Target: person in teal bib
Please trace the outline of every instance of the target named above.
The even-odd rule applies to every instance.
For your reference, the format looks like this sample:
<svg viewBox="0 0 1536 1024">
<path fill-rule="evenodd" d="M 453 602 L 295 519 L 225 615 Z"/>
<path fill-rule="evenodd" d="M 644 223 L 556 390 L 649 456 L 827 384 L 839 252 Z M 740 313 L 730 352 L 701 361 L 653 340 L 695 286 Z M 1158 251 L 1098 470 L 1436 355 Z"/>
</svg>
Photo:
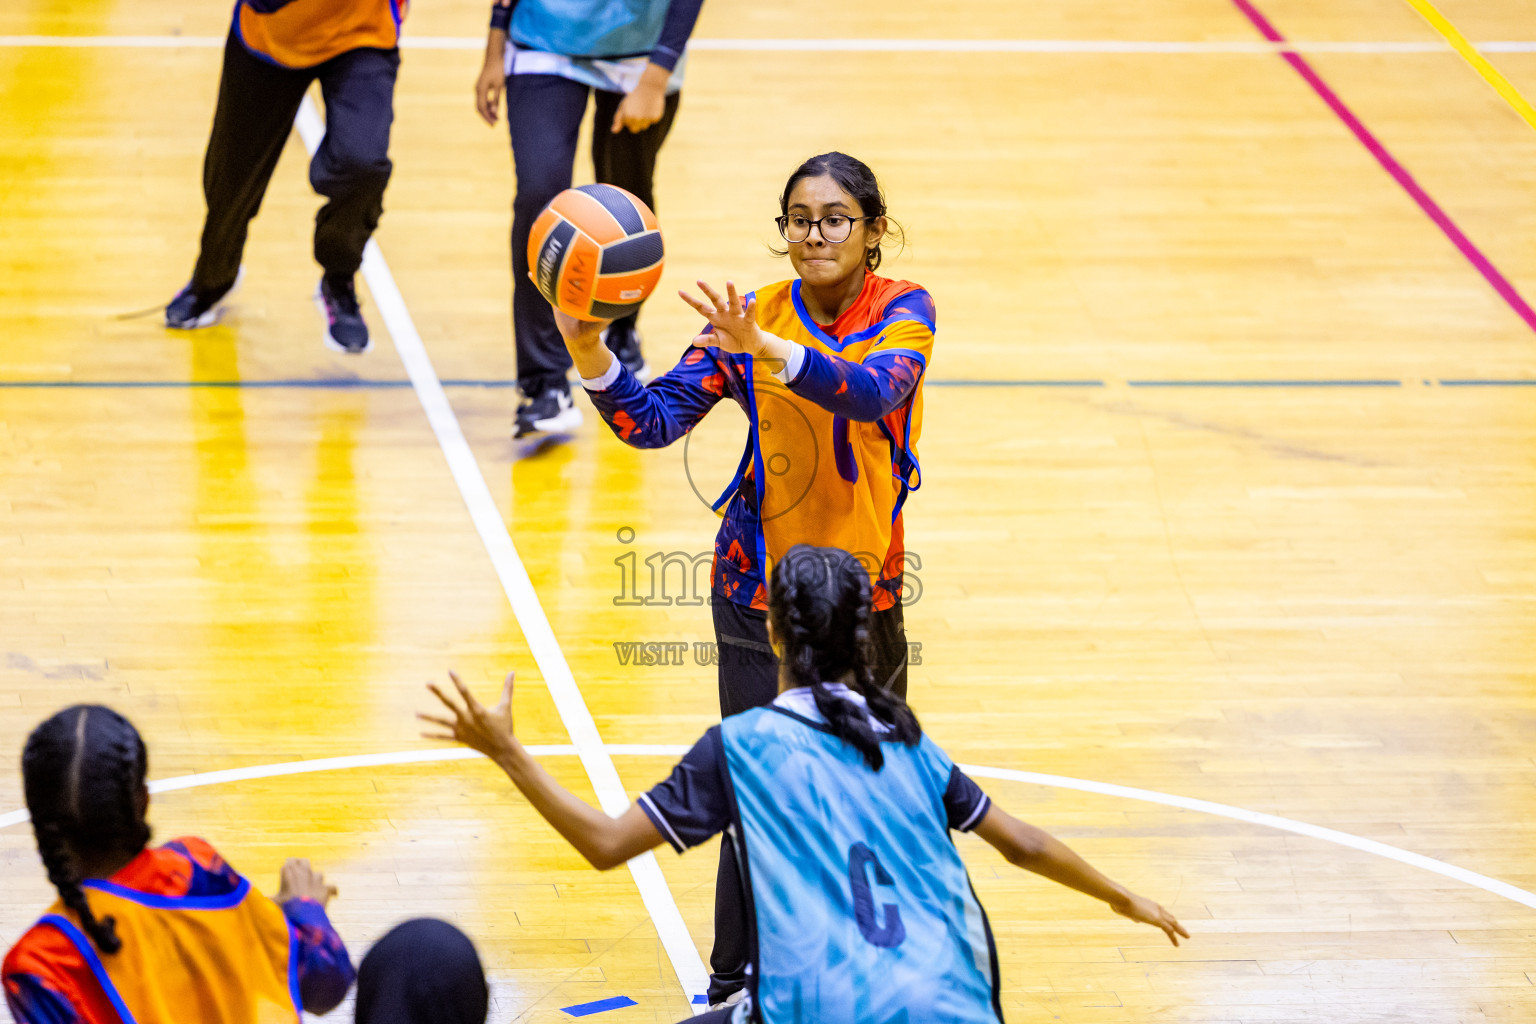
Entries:
<svg viewBox="0 0 1536 1024">
<path fill-rule="evenodd" d="M 1160 928 L 1174 944 L 1189 934 L 1165 908 L 1109 880 L 1057 839 L 1001 809 L 930 739 L 901 697 L 874 684 L 867 659 L 870 580 L 859 563 L 840 549 L 797 545 L 788 551 L 771 578 L 769 636 L 780 656 L 780 694 L 773 704 L 732 716 L 708 731 L 665 779 L 616 819 L 573 796 L 540 767 L 516 738 L 511 708 L 514 675 L 508 674 L 500 703 L 488 710 L 450 673 L 458 699 L 429 684 L 451 715 L 420 715 L 438 729 L 428 737 L 458 741 L 491 757 L 544 818 L 599 870 L 610 869 L 666 841 L 680 852 L 728 829 L 736 836 L 749 913 L 751 968 L 744 998 L 695 1019 L 721 1022 L 883 1024 L 894 1020 L 975 1024 L 1002 1020 L 997 960 L 991 929 L 949 832 L 974 831 L 1014 864 L 1099 899 L 1124 917 Z"/>
<path fill-rule="evenodd" d="M 515 436 L 568 433 L 581 423 L 581 410 L 573 403 L 567 378 L 571 363 L 551 309 L 530 278 L 527 250 L 532 225 L 545 206 L 572 183 L 580 128 L 590 98 L 595 110 L 590 142 L 594 180 L 625 189 L 655 211 L 654 177 L 659 154 L 679 109 L 688 42 L 704 0 L 494 0 L 483 67 L 474 87 L 475 107 L 487 124 L 495 125 L 503 92 L 515 168 L 511 245 L 513 324 L 518 381 L 523 397 L 515 416 Z M 603 342 L 634 374 L 649 375 L 633 313 L 606 326 Z"/>
</svg>

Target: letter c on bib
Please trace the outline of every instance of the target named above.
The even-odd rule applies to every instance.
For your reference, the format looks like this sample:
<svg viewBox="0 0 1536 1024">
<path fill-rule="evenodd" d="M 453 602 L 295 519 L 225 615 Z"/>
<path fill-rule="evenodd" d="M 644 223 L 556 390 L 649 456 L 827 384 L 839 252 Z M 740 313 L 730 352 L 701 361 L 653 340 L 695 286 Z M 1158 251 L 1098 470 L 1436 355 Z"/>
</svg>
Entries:
<svg viewBox="0 0 1536 1024">
<path fill-rule="evenodd" d="M 894 885 L 894 880 L 880 862 L 876 854 L 863 842 L 856 842 L 849 848 L 849 875 L 855 920 L 863 937 L 873 945 L 884 948 L 895 948 L 905 940 L 905 928 L 900 916 L 899 907 L 893 903 L 883 904 L 883 919 L 877 926 L 873 895 L 867 869 L 873 867 L 874 884 L 888 887 Z"/>
</svg>

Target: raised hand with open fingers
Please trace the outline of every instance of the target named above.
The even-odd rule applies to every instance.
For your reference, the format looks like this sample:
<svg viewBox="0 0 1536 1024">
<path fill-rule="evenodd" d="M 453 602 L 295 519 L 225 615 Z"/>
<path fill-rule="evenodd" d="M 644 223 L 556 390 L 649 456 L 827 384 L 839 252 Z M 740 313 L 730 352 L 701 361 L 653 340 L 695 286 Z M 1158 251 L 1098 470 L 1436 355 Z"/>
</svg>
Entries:
<svg viewBox="0 0 1536 1024">
<path fill-rule="evenodd" d="M 438 732 L 423 732 L 425 738 L 459 742 L 495 760 L 519 750 L 511 710 L 515 673 L 509 672 L 505 679 L 501 701 L 493 708 L 486 708 L 473 696 L 455 673 L 450 672 L 449 676 L 457 692 L 458 700 L 446 694 L 435 683 L 428 683 L 427 687 L 445 707 L 452 717 L 418 713 L 418 718 L 442 730 Z"/>
<path fill-rule="evenodd" d="M 703 280 L 695 282 L 709 301 L 699 300 L 685 291 L 679 291 L 679 296 L 709 322 L 714 331 L 700 334 L 693 339 L 693 345 L 700 347 L 718 347 L 727 352 L 758 355 L 768 342 L 768 337 L 758 326 L 756 320 L 756 304 L 754 298 L 743 300 L 736 290 L 733 282 L 726 281 L 726 296 L 722 297 Z"/>
</svg>

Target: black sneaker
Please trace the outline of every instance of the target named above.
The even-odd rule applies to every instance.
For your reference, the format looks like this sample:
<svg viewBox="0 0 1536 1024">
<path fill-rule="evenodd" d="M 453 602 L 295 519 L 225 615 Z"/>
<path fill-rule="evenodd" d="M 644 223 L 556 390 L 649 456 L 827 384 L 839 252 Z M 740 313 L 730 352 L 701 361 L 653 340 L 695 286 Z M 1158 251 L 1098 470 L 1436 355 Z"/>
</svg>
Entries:
<svg viewBox="0 0 1536 1024">
<path fill-rule="evenodd" d="M 602 334 L 602 340 L 609 349 L 632 374 L 643 383 L 651 378 L 651 370 L 641 351 L 640 335 L 631 316 L 614 321 Z"/>
<path fill-rule="evenodd" d="M 244 276 L 244 269 L 242 265 L 233 284 L 222 293 L 211 297 L 197 295 L 190 281 L 164 309 L 165 326 L 172 329 L 189 330 L 210 326 L 218 322 L 224 312 L 224 305 L 240 286 Z"/>
<path fill-rule="evenodd" d="M 324 275 L 316 295 L 316 303 L 328 320 L 323 340 L 327 346 L 337 351 L 349 354 L 363 354 L 371 348 L 371 340 L 367 326 L 361 314 L 353 279 Z"/>
<path fill-rule="evenodd" d="M 582 423 L 582 413 L 574 404 L 568 388 L 551 387 L 537 392 L 536 396 L 531 398 L 525 396 L 516 413 L 516 429 L 513 438 L 521 438 L 537 433 L 560 433 L 575 430 Z"/>
</svg>

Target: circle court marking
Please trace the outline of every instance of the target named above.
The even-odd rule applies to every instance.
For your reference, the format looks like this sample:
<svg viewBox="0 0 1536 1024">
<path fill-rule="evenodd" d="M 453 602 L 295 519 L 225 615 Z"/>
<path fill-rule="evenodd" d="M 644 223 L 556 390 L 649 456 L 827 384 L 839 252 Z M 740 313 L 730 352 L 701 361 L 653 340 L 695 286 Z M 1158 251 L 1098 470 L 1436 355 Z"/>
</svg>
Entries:
<svg viewBox="0 0 1536 1024">
<path fill-rule="evenodd" d="M 960 764 L 961 770 L 974 777 L 1026 783 L 1049 788 L 1064 789 L 1157 804 L 1221 817 L 1321 840 L 1432 872 L 1536 909 L 1536 894 L 1502 881 L 1424 855 L 1340 831 L 1292 819 L 1220 803 L 1110 783 L 1006 768 Z M 361 768 L 478 759 L 484 756 L 463 747 L 389 752 L 279 763 L 180 776 L 152 782 L 147 786 L 153 794 L 266 778 Z M 608 755 L 629 756 L 681 757 L 691 748 L 686 745 L 658 744 L 604 744 Z M 573 744 L 527 746 L 528 752 L 536 756 L 578 756 L 580 752 Z M 0 815 L 0 830 L 29 820 L 28 812 L 21 810 Z"/>
</svg>

